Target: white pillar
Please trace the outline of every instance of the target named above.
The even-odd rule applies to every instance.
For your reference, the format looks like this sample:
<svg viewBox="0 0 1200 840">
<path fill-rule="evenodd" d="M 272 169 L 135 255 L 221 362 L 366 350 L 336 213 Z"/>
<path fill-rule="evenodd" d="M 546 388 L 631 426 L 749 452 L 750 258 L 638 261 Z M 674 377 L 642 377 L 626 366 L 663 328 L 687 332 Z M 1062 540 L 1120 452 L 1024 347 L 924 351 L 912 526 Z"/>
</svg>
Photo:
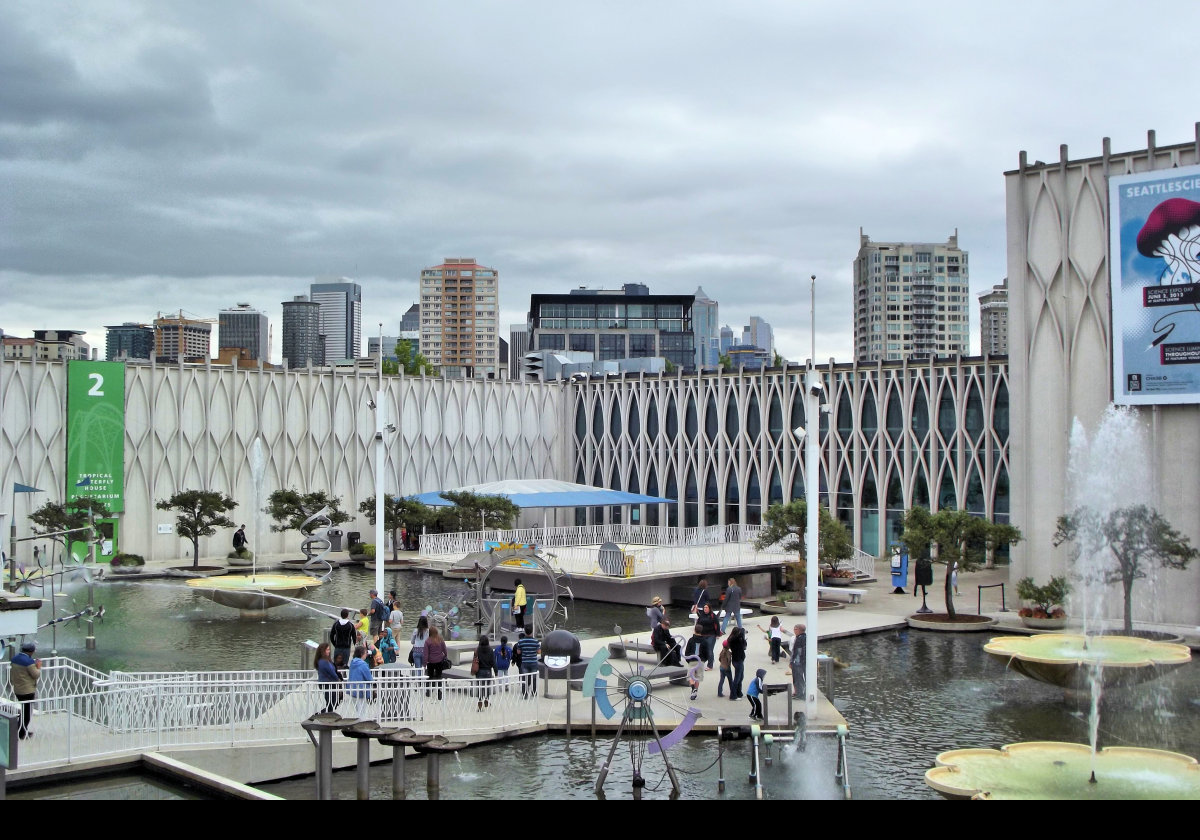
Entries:
<svg viewBox="0 0 1200 840">
<path fill-rule="evenodd" d="M 808 430 L 805 439 L 805 489 L 807 518 L 805 547 L 806 557 L 806 622 L 805 715 L 810 724 L 816 717 L 818 614 L 818 592 L 819 484 L 819 438 L 821 377 L 810 361 L 805 392 L 805 422 Z"/>
<path fill-rule="evenodd" d="M 375 469 L 375 563 L 375 587 L 381 599 L 384 595 L 384 565 L 385 559 L 384 532 L 385 528 L 384 503 L 384 469 L 385 465 L 384 428 L 384 392 L 380 388 L 375 394 L 376 415 L 375 452 L 376 456 Z"/>
</svg>

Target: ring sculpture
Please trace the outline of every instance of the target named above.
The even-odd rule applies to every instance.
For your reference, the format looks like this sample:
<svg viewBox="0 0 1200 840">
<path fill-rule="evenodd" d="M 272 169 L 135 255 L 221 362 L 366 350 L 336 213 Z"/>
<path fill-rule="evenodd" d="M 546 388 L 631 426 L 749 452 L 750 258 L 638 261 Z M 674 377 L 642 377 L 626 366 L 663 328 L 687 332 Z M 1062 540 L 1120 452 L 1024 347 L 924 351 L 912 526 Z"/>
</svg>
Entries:
<svg viewBox="0 0 1200 840">
<path fill-rule="evenodd" d="M 631 757 L 635 797 L 645 784 L 642 772 L 642 764 L 645 752 L 662 756 L 675 793 L 679 793 L 679 784 L 674 770 L 665 752 L 677 744 L 691 731 L 701 714 L 700 710 L 694 707 L 684 708 L 654 694 L 653 681 L 659 665 L 644 674 L 628 659 L 628 671 L 617 675 L 607 647 L 602 647 L 591 659 L 581 684 L 584 698 L 594 698 L 596 707 L 606 719 L 613 720 L 619 713 L 621 717 L 617 732 L 607 757 L 601 767 L 595 786 L 597 794 L 601 792 L 620 742 L 626 734 L 642 736 L 631 741 Z M 680 723 L 664 736 L 660 736 L 655 721 L 653 706 L 655 701 L 682 716 Z M 695 677 L 691 670 L 704 665 L 699 662 L 689 667 L 689 676 Z M 610 685 L 607 678 L 617 676 L 616 685 Z"/>
<path fill-rule="evenodd" d="M 303 521 L 299 529 L 302 535 L 301 550 L 306 559 L 302 567 L 307 571 L 318 564 L 324 563 L 326 567 L 322 580 L 326 580 L 331 575 L 333 567 L 329 561 L 325 560 L 325 556 L 332 548 L 332 542 L 329 538 L 327 533 L 333 524 L 329 514 L 329 507 L 327 505 Z M 323 524 L 313 525 L 322 520 Z"/>
<path fill-rule="evenodd" d="M 492 574 L 499 569 L 510 572 L 516 569 L 526 569 L 529 573 L 543 575 L 549 582 L 549 596 L 538 595 L 539 599 L 549 598 L 551 604 L 542 619 L 544 630 L 549 631 L 565 624 L 568 618 L 567 602 L 573 602 L 574 597 L 569 582 L 569 575 L 554 567 L 548 558 L 539 554 L 534 549 L 522 548 L 518 549 L 495 549 L 489 552 L 487 558 L 477 563 L 476 602 L 482 614 L 480 619 L 491 625 L 494 619 L 492 612 L 496 608 L 481 595 L 487 591 L 487 583 Z"/>
</svg>

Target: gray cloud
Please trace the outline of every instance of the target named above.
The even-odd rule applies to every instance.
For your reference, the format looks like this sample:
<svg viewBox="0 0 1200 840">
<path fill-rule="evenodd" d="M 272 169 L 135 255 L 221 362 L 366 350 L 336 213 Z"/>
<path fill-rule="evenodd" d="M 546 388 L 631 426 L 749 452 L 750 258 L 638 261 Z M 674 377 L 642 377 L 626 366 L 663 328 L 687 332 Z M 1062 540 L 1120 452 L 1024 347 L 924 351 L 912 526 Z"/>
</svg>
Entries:
<svg viewBox="0 0 1200 840">
<path fill-rule="evenodd" d="M 364 284 L 364 324 L 395 323 L 414 298 L 418 271 L 446 256 L 472 256 L 501 270 L 503 323 L 523 321 L 529 293 L 644 281 L 656 292 L 689 293 L 702 285 L 734 328 L 758 314 L 774 324 L 781 351 L 796 360 L 808 357 L 808 276 L 818 275 L 817 356 L 850 359 L 850 269 L 861 227 L 875 239 L 943 240 L 955 230 L 971 255 L 973 292 L 988 288 L 1005 274 L 1003 171 L 1015 167 L 1019 149 L 1050 160 L 1065 141 L 1076 155 L 1096 154 L 1105 134 L 1121 149 L 1139 146 L 1148 127 L 1165 143 L 1191 139 L 1192 121 L 1167 92 L 1146 91 L 1143 56 L 1113 46 L 1110 15 L 1093 3 L 983 5 L 784 3 L 485 4 L 102 3 L 0 4 L 0 284 L 2 328 L 18 333 L 45 326 L 87 328 L 93 344 L 103 345 L 103 325 L 179 308 L 206 315 L 247 298 L 278 321 L 278 304 L 324 273 L 353 276 Z M 1156 39 L 1157 71 L 1184 73 L 1185 40 L 1200 12 L 1184 6 Z"/>
</svg>

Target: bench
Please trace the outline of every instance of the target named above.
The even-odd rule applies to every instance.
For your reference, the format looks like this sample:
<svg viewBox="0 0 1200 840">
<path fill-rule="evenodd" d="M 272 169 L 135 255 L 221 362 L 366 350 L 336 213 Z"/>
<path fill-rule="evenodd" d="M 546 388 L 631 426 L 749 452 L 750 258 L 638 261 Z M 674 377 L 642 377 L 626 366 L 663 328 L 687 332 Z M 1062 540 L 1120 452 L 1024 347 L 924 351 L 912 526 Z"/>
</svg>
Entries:
<svg viewBox="0 0 1200 840">
<path fill-rule="evenodd" d="M 647 654 L 652 655 L 657 657 L 657 653 L 652 645 L 644 643 L 631 642 L 620 643 L 622 642 L 611 642 L 608 646 L 609 654 L 610 658 L 621 659 L 627 658 L 630 652 Z"/>
<path fill-rule="evenodd" d="M 829 597 L 835 595 L 846 595 L 851 604 L 861 603 L 861 599 L 865 595 L 867 591 L 863 589 L 857 589 L 838 586 L 833 587 L 827 586 L 818 586 L 819 597 Z"/>
</svg>

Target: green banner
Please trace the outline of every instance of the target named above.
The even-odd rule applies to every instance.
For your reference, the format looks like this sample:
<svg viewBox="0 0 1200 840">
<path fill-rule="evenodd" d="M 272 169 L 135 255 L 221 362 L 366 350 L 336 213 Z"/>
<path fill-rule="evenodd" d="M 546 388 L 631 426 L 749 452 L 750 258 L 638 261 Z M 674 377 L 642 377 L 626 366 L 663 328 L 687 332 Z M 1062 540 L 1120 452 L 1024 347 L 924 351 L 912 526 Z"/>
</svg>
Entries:
<svg viewBox="0 0 1200 840">
<path fill-rule="evenodd" d="M 68 366 L 67 424 L 67 466 L 66 501 L 86 496 L 102 500 L 112 512 L 123 512 L 124 447 L 125 429 L 124 417 L 125 367 L 121 362 L 69 361 Z"/>
</svg>

